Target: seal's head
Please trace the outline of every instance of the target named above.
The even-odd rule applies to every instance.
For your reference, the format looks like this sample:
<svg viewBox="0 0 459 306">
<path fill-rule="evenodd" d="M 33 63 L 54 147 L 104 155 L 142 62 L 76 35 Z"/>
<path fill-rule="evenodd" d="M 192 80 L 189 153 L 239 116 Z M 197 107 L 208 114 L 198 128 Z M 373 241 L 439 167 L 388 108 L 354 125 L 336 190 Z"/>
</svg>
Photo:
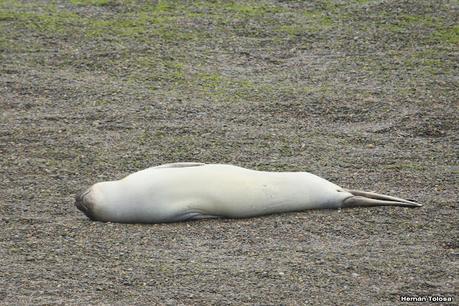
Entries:
<svg viewBox="0 0 459 306">
<path fill-rule="evenodd" d="M 132 210 L 130 206 L 126 206 L 125 203 L 129 203 L 129 200 L 132 199 L 132 194 L 128 192 L 124 192 L 122 187 L 120 190 L 118 181 L 110 181 L 106 182 L 102 182 L 92 185 L 91 187 L 75 196 L 75 206 L 87 216 L 90 220 L 107 222 L 124 215 L 123 207 L 127 207 L 126 210 Z"/>
</svg>

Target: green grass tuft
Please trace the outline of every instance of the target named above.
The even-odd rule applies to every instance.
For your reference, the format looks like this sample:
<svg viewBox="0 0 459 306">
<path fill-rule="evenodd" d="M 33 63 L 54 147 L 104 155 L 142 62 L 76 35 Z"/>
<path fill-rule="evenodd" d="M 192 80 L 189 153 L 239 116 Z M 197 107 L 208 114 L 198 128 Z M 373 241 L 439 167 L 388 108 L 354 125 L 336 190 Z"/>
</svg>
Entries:
<svg viewBox="0 0 459 306">
<path fill-rule="evenodd" d="M 104 6 L 109 5 L 111 1 L 109 0 L 71 0 L 70 2 L 75 5 L 84 6 L 90 5 L 97 6 Z"/>
<path fill-rule="evenodd" d="M 456 25 L 456 26 L 449 28 L 436 31 L 433 35 L 434 39 L 438 40 L 438 41 L 455 45 L 459 44 L 459 26 Z"/>
</svg>

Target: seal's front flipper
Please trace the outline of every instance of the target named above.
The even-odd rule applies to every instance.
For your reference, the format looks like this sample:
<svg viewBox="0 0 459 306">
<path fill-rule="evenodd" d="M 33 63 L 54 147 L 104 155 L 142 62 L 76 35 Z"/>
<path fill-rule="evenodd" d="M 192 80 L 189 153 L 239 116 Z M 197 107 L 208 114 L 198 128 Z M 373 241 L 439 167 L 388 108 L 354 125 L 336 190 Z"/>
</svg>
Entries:
<svg viewBox="0 0 459 306">
<path fill-rule="evenodd" d="M 345 190 L 354 196 L 347 198 L 343 201 L 342 208 L 359 207 L 384 206 L 393 206 L 416 207 L 421 207 L 422 204 L 415 202 L 399 198 L 381 194 L 371 192 L 367 192 L 358 190 Z"/>
<path fill-rule="evenodd" d="M 168 168 L 175 168 L 194 167 L 201 166 L 205 165 L 205 163 L 191 162 L 179 162 L 175 163 L 171 163 L 158 166 L 150 167 L 155 169 Z"/>
<path fill-rule="evenodd" d="M 214 215 L 204 214 L 196 212 L 189 212 L 182 214 L 175 217 L 171 222 L 190 221 L 197 220 L 208 219 L 221 218 L 220 216 Z"/>
</svg>

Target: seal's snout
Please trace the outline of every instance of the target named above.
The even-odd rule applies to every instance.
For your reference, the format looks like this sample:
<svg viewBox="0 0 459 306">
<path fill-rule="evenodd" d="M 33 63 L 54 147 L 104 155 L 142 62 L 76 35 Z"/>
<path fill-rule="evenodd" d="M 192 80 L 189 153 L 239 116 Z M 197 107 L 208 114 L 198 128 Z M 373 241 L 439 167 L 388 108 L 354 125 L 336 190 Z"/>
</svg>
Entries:
<svg viewBox="0 0 459 306">
<path fill-rule="evenodd" d="M 90 189 L 88 189 L 85 191 L 80 193 L 75 196 L 75 206 L 87 216 L 92 219 L 91 204 L 88 200 L 88 199 L 87 195 L 90 193 Z"/>
</svg>

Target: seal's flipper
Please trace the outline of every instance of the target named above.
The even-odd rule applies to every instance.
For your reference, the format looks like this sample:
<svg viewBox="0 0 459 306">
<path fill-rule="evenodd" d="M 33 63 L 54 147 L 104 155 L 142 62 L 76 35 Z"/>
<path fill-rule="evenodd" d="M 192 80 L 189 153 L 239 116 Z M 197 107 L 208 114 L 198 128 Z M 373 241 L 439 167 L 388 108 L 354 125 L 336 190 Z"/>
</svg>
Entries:
<svg viewBox="0 0 459 306">
<path fill-rule="evenodd" d="M 155 169 L 168 168 L 177 168 L 192 167 L 201 166 L 205 165 L 205 163 L 191 162 L 180 162 L 176 163 L 171 163 L 158 166 L 150 167 Z"/>
<path fill-rule="evenodd" d="M 361 196 L 374 199 L 383 200 L 394 201 L 408 203 L 412 204 L 416 206 L 422 206 L 422 204 L 412 201 L 396 197 L 370 192 L 363 191 L 357 190 L 345 190 L 356 196 Z"/>
<path fill-rule="evenodd" d="M 190 221 L 197 220 L 208 219 L 221 218 L 220 216 L 207 214 L 203 214 L 196 212 L 189 212 L 177 216 L 172 220 L 170 222 Z"/>
<path fill-rule="evenodd" d="M 356 207 L 387 206 L 393 206 L 416 207 L 421 207 L 422 204 L 395 197 L 390 196 L 371 192 L 367 192 L 358 190 L 345 190 L 354 195 L 344 200 L 342 206 L 343 208 Z"/>
</svg>

